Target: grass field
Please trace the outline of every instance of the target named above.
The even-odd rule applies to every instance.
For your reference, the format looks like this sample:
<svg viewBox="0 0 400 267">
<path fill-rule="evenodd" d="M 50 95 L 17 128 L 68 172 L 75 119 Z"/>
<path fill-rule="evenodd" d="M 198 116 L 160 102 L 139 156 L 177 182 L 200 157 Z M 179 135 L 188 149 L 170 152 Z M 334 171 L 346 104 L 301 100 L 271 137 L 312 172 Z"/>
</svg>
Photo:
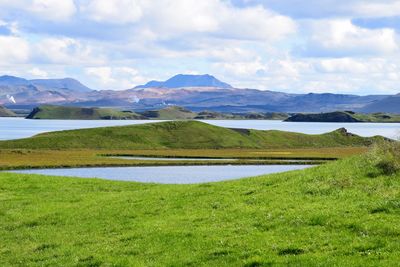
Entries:
<svg viewBox="0 0 400 267">
<path fill-rule="evenodd" d="M 303 266 L 397 266 L 400 260 L 400 224 L 400 173 L 384 174 L 378 157 L 364 155 L 349 158 L 305 170 L 226 182 L 194 185 L 165 185 L 116 182 L 94 179 L 83 179 L 0 173 L 0 266 L 263 266 L 280 265 Z"/>
</svg>

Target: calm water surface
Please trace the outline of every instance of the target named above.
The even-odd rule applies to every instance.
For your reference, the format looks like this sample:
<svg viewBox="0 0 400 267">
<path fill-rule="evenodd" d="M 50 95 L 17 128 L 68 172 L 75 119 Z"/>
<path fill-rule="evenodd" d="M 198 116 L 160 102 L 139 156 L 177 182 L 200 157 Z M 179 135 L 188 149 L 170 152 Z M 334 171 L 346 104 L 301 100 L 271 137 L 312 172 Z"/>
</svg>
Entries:
<svg viewBox="0 0 400 267">
<path fill-rule="evenodd" d="M 171 166 L 149 167 L 110 167 L 88 168 L 57 169 L 24 170 L 12 171 L 18 173 L 37 174 L 74 177 L 89 178 L 99 178 L 111 180 L 128 181 L 132 181 L 148 183 L 177 184 L 189 184 L 213 182 L 236 179 L 267 174 L 303 169 L 311 166 L 304 165 L 226 165 L 224 166 Z"/>
<path fill-rule="evenodd" d="M 400 123 L 334 123 L 302 122 L 286 122 L 274 120 L 208 120 L 204 120 L 204 122 L 223 127 L 256 129 L 261 130 L 278 130 L 311 134 L 319 134 L 333 131 L 342 127 L 346 128 L 350 132 L 362 136 L 368 136 L 381 135 L 390 138 L 395 138 L 400 137 Z"/>
<path fill-rule="evenodd" d="M 103 127 L 110 126 L 116 126 L 138 124 L 149 123 L 158 121 L 140 120 L 29 120 L 21 118 L 0 118 L 0 140 L 6 140 L 23 138 L 30 137 L 37 134 L 45 132 L 67 130 L 87 128 Z"/>
<path fill-rule="evenodd" d="M 288 122 L 265 120 L 204 120 L 204 122 L 223 127 L 256 129 L 263 130 L 280 130 L 305 133 L 310 134 L 318 134 L 332 131 L 339 128 L 344 127 L 353 133 L 364 136 L 382 135 L 391 138 L 395 138 L 400 136 L 400 123 L 318 123 L 296 122 Z M 151 120 L 26 120 L 22 118 L 0 118 L 0 140 L 5 140 L 23 138 L 29 137 L 39 133 L 63 130 L 125 125 L 149 123 L 157 121 Z"/>
<path fill-rule="evenodd" d="M 197 160 L 206 161 L 216 161 L 233 160 L 237 160 L 239 159 L 229 158 L 194 158 L 174 157 L 155 157 L 127 156 L 112 156 L 109 158 L 114 158 L 132 160 L 148 160 L 167 161 L 199 161 Z"/>
</svg>

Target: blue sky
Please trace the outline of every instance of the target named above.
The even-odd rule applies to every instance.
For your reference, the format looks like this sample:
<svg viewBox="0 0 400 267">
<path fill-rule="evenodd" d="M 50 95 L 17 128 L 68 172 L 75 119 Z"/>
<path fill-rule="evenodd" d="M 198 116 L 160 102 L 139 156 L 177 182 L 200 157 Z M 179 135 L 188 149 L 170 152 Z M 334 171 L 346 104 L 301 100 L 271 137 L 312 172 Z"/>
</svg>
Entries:
<svg viewBox="0 0 400 267">
<path fill-rule="evenodd" d="M 238 88 L 254 88 L 296 93 L 311 92 L 326 92 L 364 94 L 400 93 L 400 52 L 399 48 L 400 12 L 400 0 L 171 0 L 0 0 L 0 73 L 31 78 L 75 77 L 92 88 L 118 90 L 127 89 L 152 79 L 164 80 L 178 73 L 204 74 L 209 73 Z"/>
</svg>

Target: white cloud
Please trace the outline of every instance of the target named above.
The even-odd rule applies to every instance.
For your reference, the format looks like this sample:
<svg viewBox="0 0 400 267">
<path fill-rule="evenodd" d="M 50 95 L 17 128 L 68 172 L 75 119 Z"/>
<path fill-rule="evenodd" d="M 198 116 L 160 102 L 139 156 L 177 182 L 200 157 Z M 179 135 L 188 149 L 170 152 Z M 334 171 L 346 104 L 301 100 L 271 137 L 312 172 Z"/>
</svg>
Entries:
<svg viewBox="0 0 400 267">
<path fill-rule="evenodd" d="M 151 3 L 157 3 L 153 6 L 148 6 L 148 9 L 158 18 L 151 23 L 156 23 L 156 28 L 163 30 L 170 34 L 176 34 L 176 32 L 207 32 L 223 38 L 275 40 L 280 39 L 296 31 L 296 23 L 289 18 L 272 12 L 260 6 L 241 8 L 234 7 L 227 2 L 216 0 L 205 0 L 201 1 L 193 0 L 178 0 L 172 1 L 159 0 Z"/>
<path fill-rule="evenodd" d="M 215 63 L 214 65 L 214 69 L 218 69 L 226 74 L 231 75 L 238 77 L 250 77 L 255 76 L 258 74 L 256 73 L 265 72 L 266 70 L 266 66 L 262 63 L 260 58 L 258 58 L 258 59 L 254 61 L 230 62 L 223 62 Z"/>
<path fill-rule="evenodd" d="M 33 68 L 28 71 L 28 73 L 36 77 L 43 78 L 48 78 L 48 73 L 45 71 L 36 67 Z"/>
<path fill-rule="evenodd" d="M 351 58 L 336 58 L 332 59 L 324 59 L 320 61 L 315 64 L 317 69 L 323 72 L 340 73 L 347 73 L 351 74 L 358 73 L 369 73 L 378 71 L 383 69 L 382 68 L 381 64 L 385 63 L 380 60 L 376 60 L 375 64 L 371 64 L 371 63 L 364 60 L 359 60 Z"/>
<path fill-rule="evenodd" d="M 37 16 L 46 20 L 57 21 L 65 21 L 75 14 L 77 10 L 73 0 L 33 0 L 28 11 L 33 13 Z"/>
<path fill-rule="evenodd" d="M 235 38 L 242 39 L 267 40 L 278 40 L 290 34 L 296 32 L 297 25 L 293 20 L 288 17 L 274 13 L 260 6 L 241 9 L 226 8 L 222 14 L 216 14 L 217 17 L 221 17 L 221 34 L 231 36 Z"/>
<path fill-rule="evenodd" d="M 400 0 L 349 0 L 345 2 L 330 0 L 311 0 L 305 5 L 303 0 L 242 0 L 252 5 L 233 5 L 237 0 L 27 0 L 0 1 L 0 72 L 5 73 L 41 77 L 59 77 L 66 75 L 75 76 L 92 87 L 102 89 L 122 89 L 146 82 L 150 78 L 164 78 L 188 70 L 194 73 L 209 73 L 240 87 L 247 87 L 295 92 L 323 91 L 346 92 L 367 92 L 374 93 L 375 89 L 388 92 L 396 89 L 400 81 L 400 54 L 398 33 L 392 28 L 379 28 L 367 19 L 361 25 L 368 25 L 375 29 L 359 27 L 352 23 L 352 19 L 400 15 Z"/>
<path fill-rule="evenodd" d="M 129 67 L 89 67 L 85 69 L 85 73 L 93 77 L 92 81 L 98 88 L 119 90 L 131 88 L 136 85 L 149 81 L 140 75 L 137 69 Z"/>
<path fill-rule="evenodd" d="M 0 64 L 3 65 L 26 62 L 29 58 L 30 54 L 30 48 L 28 42 L 23 39 L 19 37 L 13 36 L 0 36 Z"/>
<path fill-rule="evenodd" d="M 41 40 L 35 44 L 35 50 L 36 60 L 47 63 L 62 64 L 70 65 L 71 64 L 99 64 L 104 63 L 104 59 L 101 54 L 95 53 L 92 46 L 87 44 L 82 41 L 70 38 L 62 37 L 64 38 L 45 38 Z"/>
<path fill-rule="evenodd" d="M 112 0 L 114 1 L 106 0 L 92 0 L 86 5 L 81 5 L 81 12 L 87 13 L 90 19 L 92 19 L 96 21 L 105 22 L 112 24 L 120 24 L 136 22 L 142 15 L 142 10 L 140 4 L 138 0 Z"/>
<path fill-rule="evenodd" d="M 173 1 L 163 0 L 156 0 L 154 1 L 149 1 L 144 4 L 147 18 L 147 22 L 154 30 L 159 29 L 166 32 L 166 34 L 176 35 L 185 32 L 210 32 L 218 30 L 219 26 L 219 18 L 214 15 L 221 12 L 226 6 L 217 0 L 206 0 L 202 1 L 190 0 L 177 0 Z"/>
<path fill-rule="evenodd" d="M 112 69 L 109 67 L 91 67 L 85 69 L 86 74 L 94 76 L 104 85 L 107 85 L 114 82 L 116 81 L 112 78 Z"/>
<path fill-rule="evenodd" d="M 366 29 L 353 25 L 350 20 L 342 19 L 338 19 L 336 20 L 316 20 L 311 23 L 311 36 L 308 43 L 307 42 L 306 54 L 311 55 L 334 55 L 338 56 L 355 55 L 367 55 L 390 54 L 398 51 L 399 47 L 395 30 L 391 29 Z"/>
<path fill-rule="evenodd" d="M 366 1 L 358 2 L 353 5 L 351 5 L 351 9 L 354 11 L 354 15 L 356 16 L 369 17 L 377 17 L 396 16 L 400 15 L 400 1 L 394 0 L 387 0 L 385 1 Z"/>
</svg>

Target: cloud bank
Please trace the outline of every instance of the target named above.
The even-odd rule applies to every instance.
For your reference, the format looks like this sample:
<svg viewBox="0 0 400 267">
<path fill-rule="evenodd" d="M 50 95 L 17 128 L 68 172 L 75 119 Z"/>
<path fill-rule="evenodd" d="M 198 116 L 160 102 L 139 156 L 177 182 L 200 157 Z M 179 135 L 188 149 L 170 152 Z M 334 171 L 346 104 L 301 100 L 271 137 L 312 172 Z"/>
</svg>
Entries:
<svg viewBox="0 0 400 267">
<path fill-rule="evenodd" d="M 362 94 L 383 93 L 398 93 L 400 62 L 399 42 L 400 16 L 400 0 L 349 0 L 345 2 L 330 0 L 202 0 L 113 0 L 16 0 L 10 1 L 0 0 L 0 73 L 34 78 L 72 76 L 96 89 L 120 90 L 130 88 L 151 79 L 165 79 L 177 73 L 209 73 L 238 87 L 295 92 L 337 92 Z"/>
</svg>

